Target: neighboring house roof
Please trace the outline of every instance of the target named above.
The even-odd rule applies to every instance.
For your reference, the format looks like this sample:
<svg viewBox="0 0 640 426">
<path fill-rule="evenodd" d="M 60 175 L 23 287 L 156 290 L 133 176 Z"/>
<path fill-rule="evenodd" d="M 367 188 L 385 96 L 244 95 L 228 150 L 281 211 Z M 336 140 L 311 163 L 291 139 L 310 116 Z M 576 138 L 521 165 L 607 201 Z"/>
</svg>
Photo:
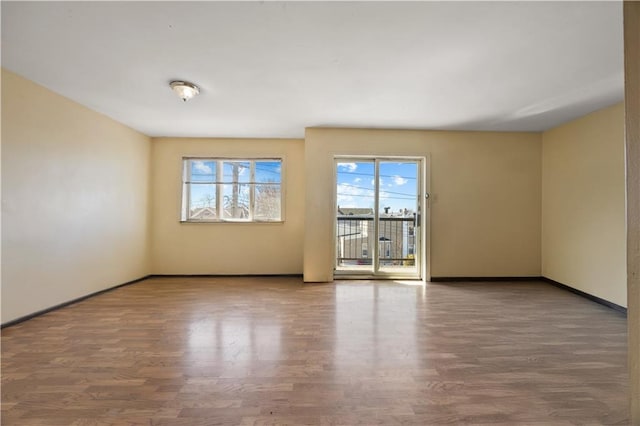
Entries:
<svg viewBox="0 0 640 426">
<path fill-rule="evenodd" d="M 362 208 L 342 207 L 338 206 L 337 212 L 338 216 L 373 216 L 374 212 L 373 208 Z M 397 211 L 381 212 L 379 217 L 411 217 L 416 213 L 412 210 L 408 209 L 403 210 Z"/>
<path fill-rule="evenodd" d="M 209 207 L 205 207 L 201 208 L 195 208 L 191 210 L 191 213 L 190 218 L 193 219 L 198 219 L 215 217 L 217 216 L 217 212 L 215 208 Z"/>
<path fill-rule="evenodd" d="M 338 213 L 339 215 L 350 216 L 369 216 L 369 215 L 373 216 L 374 212 L 375 211 L 371 208 L 342 208 L 338 206 Z"/>
</svg>

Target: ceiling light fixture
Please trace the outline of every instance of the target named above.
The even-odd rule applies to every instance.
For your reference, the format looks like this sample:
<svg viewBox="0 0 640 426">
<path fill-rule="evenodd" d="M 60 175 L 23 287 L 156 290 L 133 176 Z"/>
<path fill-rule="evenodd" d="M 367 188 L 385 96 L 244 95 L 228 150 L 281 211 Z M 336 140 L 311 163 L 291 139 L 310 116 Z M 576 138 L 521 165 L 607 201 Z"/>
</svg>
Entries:
<svg viewBox="0 0 640 426">
<path fill-rule="evenodd" d="M 171 89 L 185 102 L 197 95 L 198 95 L 200 91 L 198 87 L 192 83 L 184 81 L 171 81 L 170 84 Z"/>
</svg>

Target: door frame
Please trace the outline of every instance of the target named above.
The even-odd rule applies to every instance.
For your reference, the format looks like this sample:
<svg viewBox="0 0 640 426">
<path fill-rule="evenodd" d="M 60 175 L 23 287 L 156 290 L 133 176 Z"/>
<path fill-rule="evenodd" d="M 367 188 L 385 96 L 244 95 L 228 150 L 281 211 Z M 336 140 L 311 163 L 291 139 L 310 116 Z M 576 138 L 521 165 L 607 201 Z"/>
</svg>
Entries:
<svg viewBox="0 0 640 426">
<path fill-rule="evenodd" d="M 333 185 L 332 208 L 333 216 L 332 221 L 333 225 L 332 240 L 331 245 L 332 249 L 333 279 L 377 279 L 430 281 L 431 275 L 431 257 L 430 224 L 431 220 L 430 209 L 432 198 L 430 194 L 430 172 L 431 168 L 430 155 L 420 156 L 402 155 L 333 155 Z M 337 164 L 348 160 L 380 162 L 389 161 L 407 161 L 418 162 L 418 187 L 417 192 L 421 213 L 419 228 L 420 232 L 419 239 L 419 265 L 416 275 L 380 272 L 377 265 L 379 255 L 373 258 L 372 270 L 360 273 L 356 271 L 350 272 L 341 272 L 336 270 L 337 252 L 336 254 L 337 228 L 336 210 L 337 206 Z M 378 225 L 374 219 L 374 225 L 376 236 L 376 243 L 378 243 Z M 376 187 L 378 183 L 378 167 L 374 167 Z M 376 194 L 375 213 L 377 217 L 378 211 L 378 196 Z"/>
</svg>

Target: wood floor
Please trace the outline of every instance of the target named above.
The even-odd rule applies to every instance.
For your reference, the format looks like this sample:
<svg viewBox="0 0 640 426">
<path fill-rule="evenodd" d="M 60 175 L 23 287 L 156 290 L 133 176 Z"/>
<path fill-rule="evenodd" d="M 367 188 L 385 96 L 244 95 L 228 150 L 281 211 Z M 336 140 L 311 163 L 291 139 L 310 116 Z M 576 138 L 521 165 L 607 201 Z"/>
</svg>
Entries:
<svg viewBox="0 0 640 426">
<path fill-rule="evenodd" d="M 309 285 L 294 277 L 248 278 L 154 278 L 107 293 L 8 328 L 2 331 L 2 425 L 299 425 L 406 424 L 577 425 L 628 424 L 626 358 L 626 320 L 622 314 L 545 283 L 449 283 L 421 285 L 409 282 L 357 281 Z"/>
</svg>

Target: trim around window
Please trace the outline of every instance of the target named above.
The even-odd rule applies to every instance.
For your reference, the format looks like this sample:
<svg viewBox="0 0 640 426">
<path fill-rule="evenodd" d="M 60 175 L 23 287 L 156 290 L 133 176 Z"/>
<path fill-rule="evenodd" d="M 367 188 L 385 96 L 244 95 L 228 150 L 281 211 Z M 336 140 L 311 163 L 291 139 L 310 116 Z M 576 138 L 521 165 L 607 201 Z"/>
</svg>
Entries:
<svg viewBox="0 0 640 426">
<path fill-rule="evenodd" d="M 283 223 L 283 158 L 202 158 L 184 157 L 182 161 L 182 191 L 181 222 L 193 223 Z"/>
</svg>

